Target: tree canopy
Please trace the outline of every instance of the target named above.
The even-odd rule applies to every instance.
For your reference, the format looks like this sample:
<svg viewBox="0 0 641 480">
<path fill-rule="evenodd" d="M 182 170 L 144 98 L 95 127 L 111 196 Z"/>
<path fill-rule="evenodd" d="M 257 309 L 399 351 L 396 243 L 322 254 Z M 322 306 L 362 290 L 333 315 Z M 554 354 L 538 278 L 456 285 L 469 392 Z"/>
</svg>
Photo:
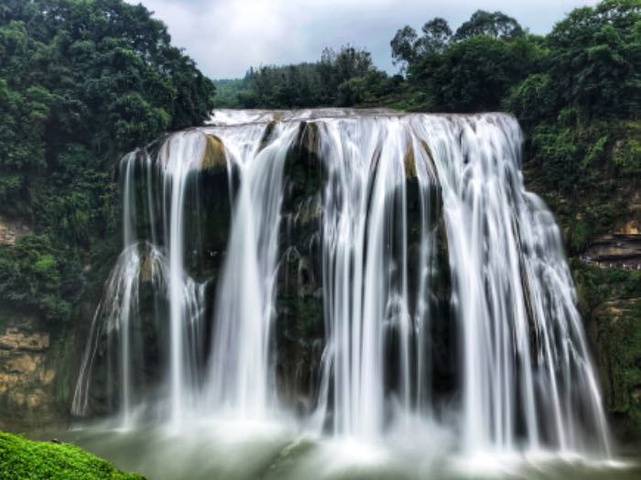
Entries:
<svg viewBox="0 0 641 480">
<path fill-rule="evenodd" d="M 437 17 L 426 22 L 422 28 L 420 37 L 412 27 L 406 26 L 399 30 L 390 43 L 393 62 L 400 67 L 402 72 L 407 74 L 408 82 L 414 90 L 422 93 L 422 106 L 428 110 L 462 112 L 494 110 L 499 109 L 502 99 L 514 85 L 525 78 L 534 68 L 542 54 L 538 38 L 527 34 L 516 20 L 500 12 L 489 12 L 478 10 L 454 32 L 445 19 Z"/>
<path fill-rule="evenodd" d="M 165 131 L 198 124 L 207 118 L 213 105 L 214 84 L 197 69 L 195 62 L 172 44 L 166 26 L 141 5 L 130 5 L 121 0 L 4 0 L 0 6 L 0 175 L 0 195 L 4 216 L 27 218 L 34 235 L 22 238 L 14 248 L 0 247 L 0 302 L 17 302 L 43 311 L 49 318 L 66 319 L 70 312 L 68 289 L 81 290 L 82 267 L 93 244 L 101 245 L 113 225 L 114 186 L 112 180 L 115 163 L 124 152 L 152 140 Z"/>
<path fill-rule="evenodd" d="M 479 10 L 472 14 L 471 18 L 460 26 L 457 30 L 454 36 L 454 40 L 461 40 L 480 35 L 503 39 L 514 39 L 523 35 L 524 32 L 517 20 L 499 11 L 493 12 Z"/>
</svg>

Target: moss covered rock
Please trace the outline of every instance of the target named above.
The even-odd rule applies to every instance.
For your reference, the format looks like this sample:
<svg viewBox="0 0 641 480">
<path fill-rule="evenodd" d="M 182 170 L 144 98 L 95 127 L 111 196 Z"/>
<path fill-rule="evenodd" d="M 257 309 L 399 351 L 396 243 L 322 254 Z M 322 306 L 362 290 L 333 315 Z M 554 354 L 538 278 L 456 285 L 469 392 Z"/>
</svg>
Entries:
<svg viewBox="0 0 641 480">
<path fill-rule="evenodd" d="M 604 393 L 607 407 L 614 415 L 627 417 L 629 423 L 626 427 L 631 427 L 637 432 L 641 431 L 641 300 L 635 298 L 609 301 L 600 306 L 593 315 L 596 323 L 596 335 L 599 348 L 598 354 Z"/>
<path fill-rule="evenodd" d="M 0 429 L 12 431 L 31 431 L 52 426 L 63 426 L 66 422 L 66 403 L 68 399 L 67 372 L 72 360 L 68 332 L 60 328 L 53 335 L 46 326 L 36 315 L 6 310 L 0 314 Z"/>
<path fill-rule="evenodd" d="M 588 331 L 594 354 L 599 370 L 605 405 L 613 420 L 615 428 L 620 431 L 618 437 L 628 437 L 641 438 L 641 271 L 618 268 L 609 268 L 599 267 L 574 260 L 572 265 L 579 295 L 579 306 L 588 324 Z"/>
<path fill-rule="evenodd" d="M 130 480 L 140 480 L 144 478 L 140 475 L 124 473 L 116 469 L 111 463 L 97 457 L 71 444 L 60 444 L 48 442 L 36 442 L 11 434 L 0 432 L 0 478 L 7 480 L 52 479 L 65 479 L 100 480 L 107 479 Z"/>
<path fill-rule="evenodd" d="M 226 169 L 226 157 L 223 142 L 216 136 L 208 134 L 206 147 L 202 163 L 202 169 L 216 171 Z"/>
</svg>

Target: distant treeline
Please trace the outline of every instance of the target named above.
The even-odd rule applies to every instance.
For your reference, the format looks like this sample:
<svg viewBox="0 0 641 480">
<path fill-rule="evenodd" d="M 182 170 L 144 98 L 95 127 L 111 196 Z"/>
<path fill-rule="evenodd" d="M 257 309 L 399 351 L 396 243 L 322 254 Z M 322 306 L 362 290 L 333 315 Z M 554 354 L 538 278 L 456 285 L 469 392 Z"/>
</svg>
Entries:
<svg viewBox="0 0 641 480">
<path fill-rule="evenodd" d="M 402 76 L 389 77 L 386 73 L 375 68 L 372 62 L 370 53 L 364 50 L 347 44 L 338 51 L 327 48 L 322 52 L 321 58 L 318 62 L 281 66 L 264 66 L 257 68 L 251 68 L 243 79 L 221 80 L 215 82 L 218 90 L 215 100 L 217 106 L 231 108 L 306 108 L 324 106 L 348 106 L 378 101 L 397 92 L 403 82 Z"/>
<path fill-rule="evenodd" d="M 639 69 L 639 0 L 606 0 L 597 6 L 577 9 L 556 25 L 548 36 L 532 35 L 514 19 L 500 12 L 477 11 L 454 32 L 443 18 L 434 18 L 426 22 L 419 32 L 409 26 L 402 27 L 390 42 L 393 62 L 401 68 L 398 75 L 391 76 L 373 66 L 369 52 L 349 45 L 337 51 L 326 49 L 318 62 L 281 66 L 263 66 L 250 69 L 243 79 L 217 81 L 218 91 L 215 101 L 218 107 L 279 108 L 381 104 L 424 111 L 471 112 L 505 109 L 516 111 L 522 118 L 531 119 L 555 115 L 560 109 L 570 106 L 579 108 L 588 115 L 609 115 L 635 117 L 641 105 L 641 79 Z"/>
</svg>

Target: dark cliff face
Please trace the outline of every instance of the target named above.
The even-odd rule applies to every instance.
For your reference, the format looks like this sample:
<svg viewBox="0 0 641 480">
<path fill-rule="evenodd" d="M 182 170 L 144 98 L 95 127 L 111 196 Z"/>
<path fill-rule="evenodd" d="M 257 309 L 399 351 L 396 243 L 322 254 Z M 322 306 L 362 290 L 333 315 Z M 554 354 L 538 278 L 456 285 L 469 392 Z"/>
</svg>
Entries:
<svg viewBox="0 0 641 480">
<path fill-rule="evenodd" d="M 618 437 L 624 441 L 641 439 L 641 196 L 633 180 L 624 184 L 617 195 L 629 198 L 627 208 L 583 249 L 577 252 L 569 246 L 570 262 L 579 296 L 579 304 L 599 374 L 604 402 Z M 309 409 L 318 384 L 324 334 L 322 268 L 320 262 L 320 245 L 323 186 L 326 174 L 316 152 L 314 127 L 311 123 L 307 128 L 301 129 L 300 141 L 285 165 L 287 182 L 283 204 L 283 222 L 281 226 L 276 325 L 280 356 L 277 362 L 277 377 L 281 399 L 287 403 L 298 402 L 301 409 Z M 438 321 L 436 325 L 434 379 L 440 392 L 450 392 L 456 388 L 456 333 L 452 329 L 452 322 Z M 441 224 L 437 235 L 440 276 L 435 280 L 436 303 L 433 310 L 443 320 L 450 316 L 450 293 L 446 234 Z M 420 228 L 416 189 L 412 178 L 408 178 L 408 221 L 414 230 Z M 559 218 L 566 238 L 570 238 L 572 225 L 563 214 Z M 418 241 L 409 236 L 409 256 L 417 255 Z M 535 192 L 546 195 L 546 189 L 539 185 Z M 414 271 L 408 277 L 415 278 Z"/>
</svg>

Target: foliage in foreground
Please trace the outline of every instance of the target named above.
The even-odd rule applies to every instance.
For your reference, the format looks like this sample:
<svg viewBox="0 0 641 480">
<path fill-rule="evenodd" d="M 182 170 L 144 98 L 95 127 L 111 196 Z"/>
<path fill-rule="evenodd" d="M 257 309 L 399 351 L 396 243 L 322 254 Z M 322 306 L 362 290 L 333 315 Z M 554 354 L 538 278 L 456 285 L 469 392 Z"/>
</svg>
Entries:
<svg viewBox="0 0 641 480">
<path fill-rule="evenodd" d="M 66 479 L 91 480 L 143 480 L 142 476 L 135 474 L 130 474 L 119 471 L 111 463 L 97 457 L 71 444 L 59 444 L 48 442 L 36 442 L 8 433 L 0 432 L 0 478 L 7 480 Z"/>
</svg>

